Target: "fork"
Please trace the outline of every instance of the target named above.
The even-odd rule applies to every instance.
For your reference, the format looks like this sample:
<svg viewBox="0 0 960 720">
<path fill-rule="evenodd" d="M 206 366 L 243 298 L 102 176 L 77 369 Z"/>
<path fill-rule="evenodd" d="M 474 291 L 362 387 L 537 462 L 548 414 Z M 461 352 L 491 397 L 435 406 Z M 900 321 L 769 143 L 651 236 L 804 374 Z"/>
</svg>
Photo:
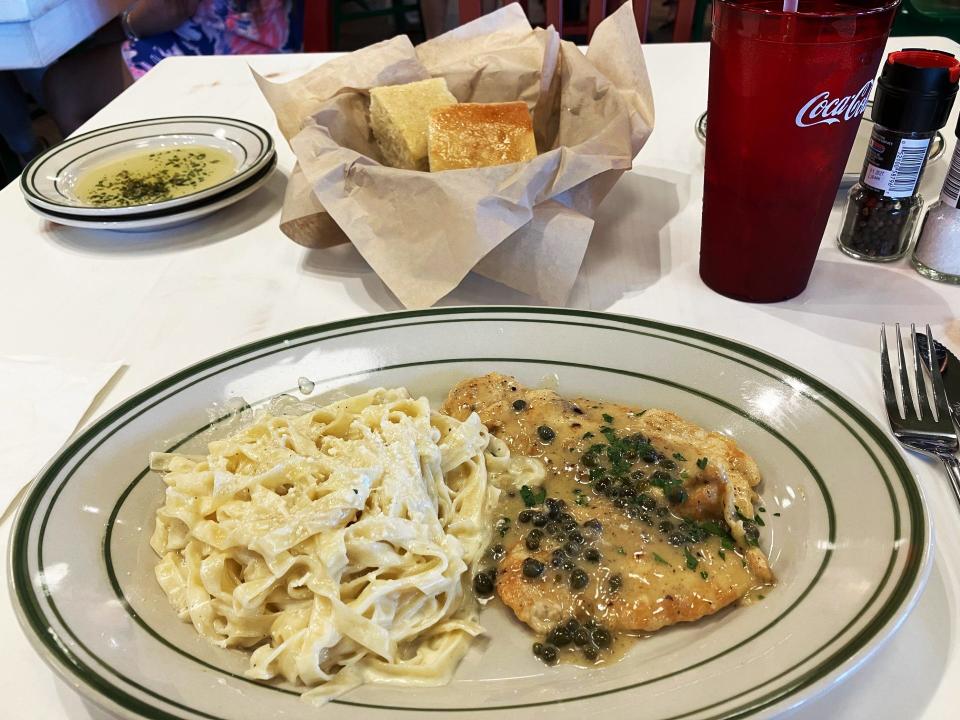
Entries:
<svg viewBox="0 0 960 720">
<path fill-rule="evenodd" d="M 891 370 L 885 325 L 881 325 L 881 371 L 884 396 L 888 417 L 894 436 L 906 448 L 941 460 L 946 470 L 955 497 L 960 504 L 960 462 L 955 455 L 959 445 L 956 430 L 951 419 L 939 364 L 936 360 L 933 338 L 929 324 L 925 328 L 928 341 L 926 347 L 928 356 L 926 366 L 931 381 L 926 380 L 917 339 L 915 324 L 911 324 L 911 337 L 915 391 L 911 393 L 899 323 L 895 326 L 902 413 L 897 401 L 897 394 Z M 928 389 L 935 403 L 932 409 L 928 400 Z"/>
</svg>

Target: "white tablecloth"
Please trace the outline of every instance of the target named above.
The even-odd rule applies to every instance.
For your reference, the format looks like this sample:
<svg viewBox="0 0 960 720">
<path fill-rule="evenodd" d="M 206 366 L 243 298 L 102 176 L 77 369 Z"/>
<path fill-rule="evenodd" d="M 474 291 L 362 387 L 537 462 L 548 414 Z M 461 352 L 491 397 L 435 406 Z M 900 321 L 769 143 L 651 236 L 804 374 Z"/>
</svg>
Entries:
<svg viewBox="0 0 960 720">
<path fill-rule="evenodd" d="M 0 354 L 63 356 L 98 361 L 121 359 L 128 367 L 107 393 L 101 411 L 157 379 L 220 350 L 296 327 L 400 307 L 350 246 L 323 252 L 305 250 L 286 239 L 277 228 L 285 177 L 279 172 L 267 185 L 243 203 L 187 227 L 149 235 L 100 234 L 47 224 L 27 210 L 14 184 L 0 191 L 0 286 L 5 311 L 0 316 Z M 884 266 L 852 262 L 835 249 L 836 213 L 827 232 L 809 289 L 793 301 L 770 305 L 744 305 L 714 294 L 701 285 L 697 273 L 703 150 L 692 129 L 706 102 L 708 50 L 707 44 L 647 46 L 646 52 L 655 95 L 657 123 L 651 139 L 604 208 L 604 236 L 595 237 L 570 304 L 648 317 L 716 332 L 762 348 L 799 365 L 847 393 L 886 427 L 878 377 L 879 322 L 927 322 L 955 351 L 960 350 L 960 289 L 923 280 L 905 262 Z M 956 717 L 960 699 L 960 515 L 938 466 L 910 457 L 935 525 L 936 547 L 931 577 L 917 608 L 893 638 L 860 670 L 796 712 L 795 718 L 942 719 Z M 253 85 L 245 57 L 167 60 L 92 120 L 89 127 L 158 116 L 203 113 L 233 116 L 259 123 L 278 134 L 271 112 Z M 29 647 L 16 622 L 6 593 L 0 593 L 0 718 L 102 718 L 53 675 Z M 443 304 L 536 302 L 472 275 Z M 322 61 L 320 56 L 253 57 L 249 63 L 272 78 L 291 77 Z M 936 38 L 898 38 L 890 47 L 935 47 L 960 53 L 957 44 Z M 937 195 L 947 164 L 942 162 L 928 168 L 922 191 L 931 200 Z M 294 160 L 281 138 L 279 168 L 288 175 Z M 0 525 L 0 552 L 6 555 L 10 517 Z M 945 131 L 952 152 L 958 107 Z"/>
</svg>

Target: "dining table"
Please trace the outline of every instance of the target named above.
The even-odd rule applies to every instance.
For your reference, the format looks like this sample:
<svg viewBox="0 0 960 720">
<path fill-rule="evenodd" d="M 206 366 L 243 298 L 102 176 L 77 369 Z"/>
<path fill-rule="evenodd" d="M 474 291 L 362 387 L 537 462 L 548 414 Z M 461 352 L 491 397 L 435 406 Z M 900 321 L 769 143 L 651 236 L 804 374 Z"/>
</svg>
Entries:
<svg viewBox="0 0 960 720">
<path fill-rule="evenodd" d="M 81 427 L 130 395 L 188 365 L 226 349 L 300 327 L 404 309 L 351 244 L 313 250 L 291 242 L 279 229 L 280 209 L 295 159 L 253 77 L 251 69 L 276 82 L 291 79 L 336 55 L 291 55 L 167 58 L 84 125 L 80 131 L 146 118 L 203 114 L 240 118 L 268 128 L 278 144 L 278 169 L 264 186 L 245 200 L 189 225 L 155 232 L 125 233 L 72 228 L 42 220 L 27 207 L 15 181 L 0 191 L 0 358 L 39 357 L 51 368 L 110 363 L 119 368 L 90 399 Z M 840 188 L 808 288 L 792 301 L 752 305 L 714 294 L 699 279 L 698 263 L 704 151 L 694 127 L 707 105 L 708 43 L 644 45 L 657 118 L 652 136 L 599 208 L 595 229 L 567 307 L 629 315 L 702 330 L 755 346 L 809 372 L 843 393 L 887 430 L 880 378 L 880 323 L 930 324 L 937 339 L 960 352 L 960 288 L 923 279 L 906 260 L 887 264 L 858 262 L 842 254 L 835 243 L 845 190 Z M 896 632 L 857 667 L 787 714 L 799 720 L 846 718 L 946 720 L 960 708 L 960 513 L 939 463 L 905 453 L 929 511 L 934 541 L 925 589 Z M 79 696 L 40 659 L 19 627 L 8 592 L 0 592 L 0 717 L 46 720 L 111 717 Z M 542 301 L 471 273 L 439 305 L 539 305 Z M 11 523 L 22 489 L 41 468 L 10 467 L 0 456 L 0 483 L 20 492 L 9 507 L 1 507 L 0 553 L 7 556 Z M 920 191 L 928 202 L 937 198 L 955 143 L 958 103 L 945 129 L 947 156 L 927 168 Z M 888 48 L 925 47 L 960 53 L 960 45 L 936 36 L 890 38 Z M 34 427 L 0 411 L 0 431 L 10 445 L 28 441 Z M 36 385 L 8 386 L 4 403 L 30 404 Z M 35 412 L 36 424 L 57 413 L 56 405 Z M 783 187 L 782 202 L 791 203 L 790 187 Z"/>
</svg>

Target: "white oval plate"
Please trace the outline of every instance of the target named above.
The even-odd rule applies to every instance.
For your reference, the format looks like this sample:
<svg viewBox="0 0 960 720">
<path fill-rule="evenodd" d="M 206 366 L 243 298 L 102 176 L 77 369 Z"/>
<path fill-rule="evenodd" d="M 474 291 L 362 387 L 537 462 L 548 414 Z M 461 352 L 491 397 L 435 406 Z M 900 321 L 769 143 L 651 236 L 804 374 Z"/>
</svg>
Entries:
<svg viewBox="0 0 960 720">
<path fill-rule="evenodd" d="M 31 205 L 49 210 L 93 217 L 104 216 L 134 215 L 146 212 L 171 209 L 216 195 L 242 182 L 263 168 L 274 153 L 274 145 L 271 135 L 264 129 L 254 124 L 237 119 L 201 116 L 185 116 L 131 122 L 99 129 L 70 138 L 46 151 L 27 166 L 21 176 L 20 190 Z M 183 145 L 200 145 L 218 148 L 229 153 L 237 163 L 236 171 L 230 178 L 200 191 L 162 202 L 116 207 L 90 206 L 75 195 L 74 188 L 78 179 L 85 170 L 111 161 L 135 151 L 164 149 Z"/>
<path fill-rule="evenodd" d="M 50 211 L 36 206 L 28 201 L 28 205 L 36 214 L 54 223 L 81 228 L 107 230 L 125 232 L 146 232 L 180 226 L 204 217 L 235 203 L 253 193 L 268 180 L 276 166 L 276 154 L 272 153 L 267 163 L 258 172 L 247 177 L 244 182 L 225 190 L 218 194 L 181 207 L 142 213 L 134 216 L 126 215 L 103 217 L 78 216 L 71 213 Z"/>
<path fill-rule="evenodd" d="M 929 566 L 930 530 L 917 486 L 889 437 L 848 399 L 809 375 L 765 353 L 719 337 L 639 319 L 595 313 L 529 308 L 471 308 L 419 311 L 369 317 L 298 330 L 223 353 L 169 377 L 119 405 L 74 439 L 41 473 L 20 509 L 13 530 L 9 574 L 19 619 L 37 651 L 84 695 L 123 717 L 204 720 L 294 720 L 416 717 L 417 712 L 456 718 L 582 718 L 587 716 L 655 719 L 769 717 L 826 690 L 856 667 L 897 627 L 918 598 Z M 530 654 L 532 636 L 495 602 L 480 616 L 490 635 L 470 650 L 449 686 L 438 688 L 361 687 L 321 711 L 301 701 L 295 688 L 245 679 L 246 653 L 214 647 L 177 619 L 152 575 L 156 560 L 148 544 L 164 483 L 146 468 L 148 452 L 170 448 L 196 452 L 199 431 L 219 432 L 213 409 L 261 403 L 282 392 L 296 395 L 300 376 L 316 382 L 315 395 L 402 384 L 438 402 L 456 380 L 493 370 L 514 374 L 529 384 L 556 372 L 562 392 L 672 409 L 698 423 L 730 434 L 760 463 L 767 520 L 761 539 L 779 578 L 779 584 L 754 606 L 727 610 L 697 623 L 662 630 L 636 644 L 624 660 L 603 670 L 545 666 Z"/>
</svg>

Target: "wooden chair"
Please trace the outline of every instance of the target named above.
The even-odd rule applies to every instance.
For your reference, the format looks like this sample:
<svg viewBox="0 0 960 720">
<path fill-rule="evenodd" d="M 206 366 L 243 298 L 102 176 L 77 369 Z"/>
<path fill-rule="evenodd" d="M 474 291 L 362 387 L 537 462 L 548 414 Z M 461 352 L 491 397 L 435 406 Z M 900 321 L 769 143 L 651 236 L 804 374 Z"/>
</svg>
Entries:
<svg viewBox="0 0 960 720">
<path fill-rule="evenodd" d="M 546 12 L 547 24 L 553 26 L 561 36 L 584 35 L 589 41 L 595 29 L 608 13 L 623 4 L 624 0 L 589 0 L 586 23 L 564 22 L 563 0 L 543 0 Z M 461 24 L 479 18 L 482 13 L 483 0 L 459 0 L 459 15 Z M 641 39 L 645 39 L 649 12 L 649 0 L 632 0 L 638 29 Z M 523 9 L 527 11 L 527 2 L 520 2 Z"/>
</svg>

